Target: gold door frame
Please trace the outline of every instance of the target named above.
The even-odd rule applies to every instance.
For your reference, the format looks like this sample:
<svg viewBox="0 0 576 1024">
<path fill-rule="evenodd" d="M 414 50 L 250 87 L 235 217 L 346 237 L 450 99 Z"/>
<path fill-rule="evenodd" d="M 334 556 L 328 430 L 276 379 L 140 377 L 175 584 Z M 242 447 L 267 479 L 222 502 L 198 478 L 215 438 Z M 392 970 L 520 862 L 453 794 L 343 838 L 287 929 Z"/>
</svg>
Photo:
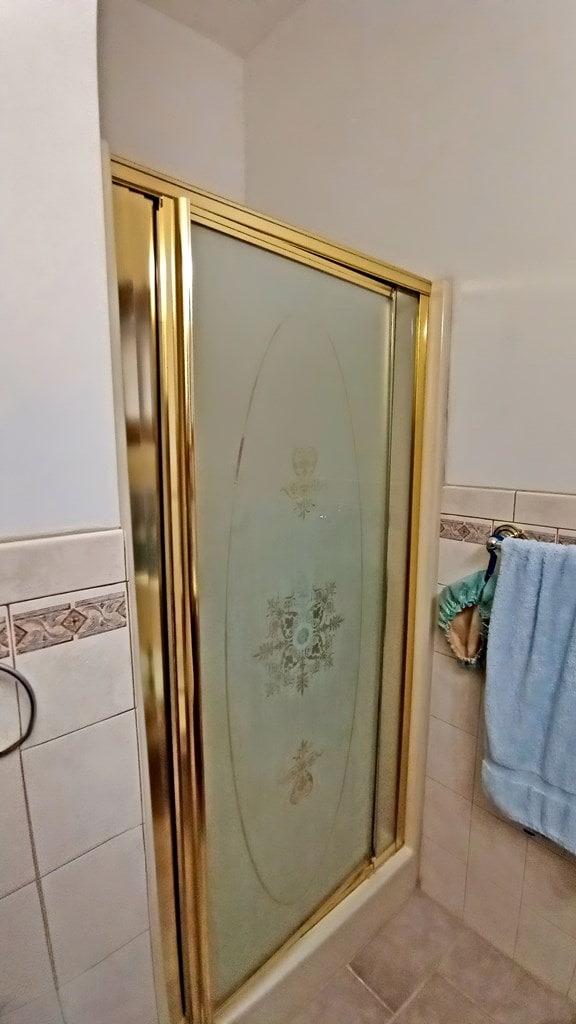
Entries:
<svg viewBox="0 0 576 1024">
<path fill-rule="evenodd" d="M 159 903 L 169 913 L 162 913 L 163 973 L 166 979 L 172 1024 L 193 1020 L 194 1024 L 212 1024 L 214 1012 L 210 993 L 205 856 L 206 833 L 201 724 L 201 682 L 198 669 L 198 631 L 199 599 L 196 574 L 195 517 L 191 222 L 198 223 L 393 298 L 395 287 L 415 293 L 419 298 L 412 416 L 411 507 L 407 614 L 398 781 L 396 842 L 344 882 L 274 956 L 273 960 L 331 910 L 346 895 L 404 844 L 416 594 L 426 361 L 430 281 L 174 180 L 161 177 L 130 162 L 112 159 L 112 182 L 152 201 L 155 213 L 155 238 L 151 232 L 148 281 L 156 346 L 156 419 L 159 441 L 157 473 L 162 555 L 157 568 L 160 585 L 154 616 L 163 624 L 162 648 L 153 663 L 163 666 L 143 697 L 157 738 L 159 731 L 172 737 L 171 792 L 151 775 L 153 828 L 157 862 L 173 865 L 173 876 L 169 880 L 158 871 Z M 140 630 L 147 611 L 137 607 Z"/>
</svg>

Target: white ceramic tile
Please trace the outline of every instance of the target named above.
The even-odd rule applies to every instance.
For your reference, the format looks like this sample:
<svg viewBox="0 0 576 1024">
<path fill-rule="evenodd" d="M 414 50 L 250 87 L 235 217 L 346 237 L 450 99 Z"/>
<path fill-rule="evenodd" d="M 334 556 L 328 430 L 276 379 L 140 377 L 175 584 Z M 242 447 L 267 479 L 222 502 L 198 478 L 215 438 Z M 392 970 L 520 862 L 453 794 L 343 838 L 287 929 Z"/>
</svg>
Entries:
<svg viewBox="0 0 576 1024">
<path fill-rule="evenodd" d="M 67 1024 L 154 1024 L 157 1018 L 149 934 L 146 932 L 77 978 L 62 987 L 60 993 Z"/>
<path fill-rule="evenodd" d="M 16 653 L 16 666 L 33 684 L 37 700 L 37 718 L 33 732 L 25 746 L 35 745 L 122 712 L 133 706 L 132 665 L 128 624 L 21 654 Z M 54 607 L 74 607 L 80 602 L 92 599 L 98 601 L 121 593 L 126 601 L 126 587 L 121 583 L 114 587 L 104 587 L 17 604 L 11 607 L 12 622 L 18 623 L 18 617 Z M 114 619 L 114 625 L 122 619 Z"/>
<path fill-rule="evenodd" d="M 87 854 L 47 875 L 42 882 L 58 979 L 60 986 L 82 974 L 149 928 L 142 828 L 136 828 L 113 839 Z"/>
<path fill-rule="evenodd" d="M 455 659 L 436 653 L 433 658 L 431 694 L 431 714 L 444 721 L 476 736 L 478 728 L 480 702 L 483 679 L 483 672 L 461 667 Z"/>
<path fill-rule="evenodd" d="M 120 582 L 126 579 L 123 530 L 118 529 L 7 542 L 0 544 L 0 602 L 9 604 L 47 595 L 65 593 L 89 587 L 96 587 Z"/>
<path fill-rule="evenodd" d="M 555 927 L 524 905 L 521 909 L 515 956 L 518 963 L 544 983 L 556 991 L 566 994 L 568 990 L 576 964 L 576 939 Z"/>
<path fill-rule="evenodd" d="M 458 917 L 462 917 L 464 905 L 466 874 L 466 863 L 438 845 L 425 835 L 422 842 L 420 868 L 420 878 L 422 889 L 432 898 Z"/>
<path fill-rule="evenodd" d="M 515 492 L 511 490 L 454 486 L 450 485 L 444 485 L 442 494 L 441 507 L 442 514 L 448 514 L 465 517 L 475 517 L 502 522 L 512 522 L 514 514 L 514 504 Z"/>
<path fill-rule="evenodd" d="M 4 749 L 12 745 L 21 735 L 15 680 L 2 670 L 2 663 L 0 663 L 0 749 Z"/>
<path fill-rule="evenodd" d="M 516 498 L 516 508 L 515 513 L 517 520 L 529 524 L 537 524 L 543 526 L 567 528 L 576 530 L 576 495 L 539 493 L 519 491 Z"/>
<path fill-rule="evenodd" d="M 527 835 L 475 805 L 472 812 L 468 866 L 478 881 L 484 880 L 490 883 L 495 884 L 519 898 L 522 891 L 526 855 Z"/>
<path fill-rule="evenodd" d="M 54 988 L 37 886 L 33 883 L 0 900 L 0 1005 L 2 1012 L 6 1015 L 42 995 L 48 995 Z"/>
<path fill-rule="evenodd" d="M 136 733 L 134 712 L 126 713 L 24 751 L 22 755 L 39 867 L 42 875 L 87 851 L 115 835 L 136 825 L 141 821 L 141 811 Z"/>
<path fill-rule="evenodd" d="M 494 816 L 506 821 L 505 815 L 498 809 L 489 796 L 485 792 L 482 781 L 482 761 L 484 756 L 485 746 L 485 729 L 482 702 L 481 700 L 479 724 L 478 739 L 476 754 L 475 775 L 473 799 L 473 803 L 487 811 Z"/>
<path fill-rule="evenodd" d="M 472 798 L 475 766 L 476 737 L 463 731 L 432 716 L 430 720 L 427 771 L 428 776 L 469 800 Z"/>
<path fill-rule="evenodd" d="M 488 564 L 488 554 L 485 545 L 454 540 L 440 539 L 439 544 L 439 557 L 438 582 L 443 585 L 452 583 L 475 572 L 486 568 Z"/>
<path fill-rule="evenodd" d="M 507 956 L 513 956 L 520 909 L 520 897 L 504 890 L 487 880 L 484 872 L 478 877 L 469 864 L 467 873 L 464 922 Z"/>
<path fill-rule="evenodd" d="M 523 903 L 551 923 L 576 938 L 576 865 L 574 860 L 565 859 L 534 843 L 528 843 L 523 895 Z"/>
<path fill-rule="evenodd" d="M 32 881 L 35 875 L 25 804 L 23 783 L 19 755 L 15 752 L 0 760 L 0 898 Z"/>
<path fill-rule="evenodd" d="M 423 833 L 438 845 L 463 861 L 467 861 L 470 833 L 471 811 L 471 802 L 432 779 L 426 779 L 423 823 Z"/>
<path fill-rule="evenodd" d="M 15 1011 L 5 1015 L 0 1012 L 0 1024 L 64 1024 L 57 995 L 55 991 L 47 995 L 36 999 Z"/>
</svg>

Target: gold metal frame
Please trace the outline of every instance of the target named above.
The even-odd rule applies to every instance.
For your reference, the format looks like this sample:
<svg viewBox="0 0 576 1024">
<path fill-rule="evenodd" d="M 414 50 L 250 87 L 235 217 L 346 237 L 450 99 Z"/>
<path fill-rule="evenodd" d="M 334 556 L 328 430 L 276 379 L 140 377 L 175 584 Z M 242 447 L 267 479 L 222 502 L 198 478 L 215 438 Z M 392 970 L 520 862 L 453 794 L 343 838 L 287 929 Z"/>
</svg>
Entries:
<svg viewBox="0 0 576 1024">
<path fill-rule="evenodd" d="M 399 287 L 419 295 L 413 418 L 412 485 L 406 648 L 398 787 L 397 839 L 393 846 L 355 871 L 272 958 L 272 962 L 336 906 L 339 901 L 367 878 L 403 844 L 405 825 L 419 526 L 428 309 L 431 281 L 254 212 L 173 179 L 167 179 L 131 163 L 114 158 L 112 165 L 113 182 L 155 200 L 156 220 L 155 258 L 156 262 L 156 344 L 160 495 L 163 555 L 160 571 L 164 608 L 164 642 L 168 695 L 165 708 L 154 708 L 156 723 L 163 714 L 173 742 L 173 806 L 164 810 L 172 818 L 172 834 L 154 824 L 156 839 L 168 844 L 175 875 L 167 898 L 175 898 L 173 929 L 165 948 L 173 948 L 176 937 L 180 950 L 179 976 L 183 1016 L 171 1005 L 173 1024 L 183 1020 L 201 1024 L 212 1024 L 214 1009 L 211 998 L 207 935 L 204 787 L 202 759 L 201 704 L 197 641 L 199 609 L 196 573 L 194 489 L 194 412 L 193 387 L 191 222 L 199 223 L 392 298 Z M 164 970 L 174 975 L 174 958 L 164 957 Z M 158 877 L 160 904 L 166 898 Z"/>
</svg>

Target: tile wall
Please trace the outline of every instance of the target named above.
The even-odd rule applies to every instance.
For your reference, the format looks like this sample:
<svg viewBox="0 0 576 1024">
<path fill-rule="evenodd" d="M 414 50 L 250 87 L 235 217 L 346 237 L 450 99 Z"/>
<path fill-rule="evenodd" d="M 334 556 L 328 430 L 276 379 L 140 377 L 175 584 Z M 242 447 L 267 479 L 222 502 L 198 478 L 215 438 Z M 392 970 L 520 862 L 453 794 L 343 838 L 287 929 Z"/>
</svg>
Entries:
<svg viewBox="0 0 576 1024">
<path fill-rule="evenodd" d="M 576 860 L 541 838 L 529 838 L 520 828 L 504 820 L 483 792 L 479 773 L 483 750 L 482 703 L 484 674 L 460 668 L 438 629 L 434 656 L 421 870 L 422 888 L 490 942 L 551 987 L 576 1000 Z M 448 486 L 444 488 L 440 534 L 439 588 L 487 565 L 485 542 L 497 524 L 511 521 L 522 526 L 528 536 L 552 542 L 576 544 L 576 496 Z"/>
<path fill-rule="evenodd" d="M 0 1024 L 156 1024 L 157 1018 L 152 971 L 141 800 L 123 538 L 122 530 L 0 544 L 0 749 L 16 739 L 28 716 L 27 699 L 1 667 L 10 664 L 27 677 L 36 692 L 38 710 L 35 728 L 23 747 L 0 761 Z"/>
</svg>

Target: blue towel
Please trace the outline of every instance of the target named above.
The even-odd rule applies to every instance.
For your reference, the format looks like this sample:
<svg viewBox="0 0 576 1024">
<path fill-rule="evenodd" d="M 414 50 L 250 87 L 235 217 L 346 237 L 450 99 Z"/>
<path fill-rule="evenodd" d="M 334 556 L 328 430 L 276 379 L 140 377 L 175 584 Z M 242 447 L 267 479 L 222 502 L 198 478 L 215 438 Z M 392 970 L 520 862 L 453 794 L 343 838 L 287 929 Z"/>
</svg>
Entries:
<svg viewBox="0 0 576 1024">
<path fill-rule="evenodd" d="M 482 769 L 484 787 L 496 805 L 508 816 L 576 854 L 576 547 L 511 539 L 502 542 L 501 565 L 495 594 L 488 643 L 485 706 L 487 750 Z"/>
</svg>

